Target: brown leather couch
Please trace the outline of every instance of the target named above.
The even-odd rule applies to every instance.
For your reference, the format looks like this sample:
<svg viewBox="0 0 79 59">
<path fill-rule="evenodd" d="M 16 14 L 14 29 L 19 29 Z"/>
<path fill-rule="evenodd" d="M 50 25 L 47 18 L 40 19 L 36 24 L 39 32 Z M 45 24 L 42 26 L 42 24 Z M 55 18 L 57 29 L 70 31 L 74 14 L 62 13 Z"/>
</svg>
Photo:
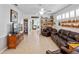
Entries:
<svg viewBox="0 0 79 59">
<path fill-rule="evenodd" d="M 48 37 L 51 36 L 51 32 L 57 32 L 57 30 L 51 27 L 47 27 L 47 28 L 41 30 L 41 34 L 44 36 Z"/>
<path fill-rule="evenodd" d="M 64 53 L 73 53 L 68 50 L 68 46 L 69 48 L 68 43 L 77 42 L 79 42 L 79 33 L 73 32 L 68 30 L 60 29 L 59 31 L 54 33 L 55 32 L 51 33 L 51 39 L 57 44 L 60 49 L 61 50 L 66 52 Z M 63 47 L 63 48 L 62 49 L 62 47 Z M 74 51 L 74 53 L 75 53 L 75 52 Z"/>
</svg>

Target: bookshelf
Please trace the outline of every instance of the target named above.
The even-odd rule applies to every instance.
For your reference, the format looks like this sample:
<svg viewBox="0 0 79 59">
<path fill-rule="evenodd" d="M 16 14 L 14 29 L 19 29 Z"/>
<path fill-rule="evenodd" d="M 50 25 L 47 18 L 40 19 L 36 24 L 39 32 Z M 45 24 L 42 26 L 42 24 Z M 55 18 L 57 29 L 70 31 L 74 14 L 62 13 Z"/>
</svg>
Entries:
<svg viewBox="0 0 79 59">
<path fill-rule="evenodd" d="M 43 18 L 42 17 L 41 24 L 41 28 L 43 29 L 47 27 L 52 27 L 53 25 L 53 19 Z"/>
<path fill-rule="evenodd" d="M 26 19 L 28 18 L 24 19 L 24 33 L 28 33 L 28 19 Z"/>
</svg>

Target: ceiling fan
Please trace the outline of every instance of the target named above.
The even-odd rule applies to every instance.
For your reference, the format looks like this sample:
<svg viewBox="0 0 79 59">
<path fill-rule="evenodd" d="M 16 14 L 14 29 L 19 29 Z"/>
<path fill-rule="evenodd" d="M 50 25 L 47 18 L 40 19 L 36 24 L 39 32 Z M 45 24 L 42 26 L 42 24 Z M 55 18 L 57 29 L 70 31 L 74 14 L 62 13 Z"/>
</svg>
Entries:
<svg viewBox="0 0 79 59">
<path fill-rule="evenodd" d="M 40 14 L 47 14 L 52 13 L 52 10 L 49 10 L 42 8 L 41 7 Z"/>
<path fill-rule="evenodd" d="M 39 12 L 41 15 L 46 14 L 52 13 L 52 10 L 45 9 L 43 5 L 44 4 L 41 4 L 37 5 L 41 8 Z"/>
</svg>

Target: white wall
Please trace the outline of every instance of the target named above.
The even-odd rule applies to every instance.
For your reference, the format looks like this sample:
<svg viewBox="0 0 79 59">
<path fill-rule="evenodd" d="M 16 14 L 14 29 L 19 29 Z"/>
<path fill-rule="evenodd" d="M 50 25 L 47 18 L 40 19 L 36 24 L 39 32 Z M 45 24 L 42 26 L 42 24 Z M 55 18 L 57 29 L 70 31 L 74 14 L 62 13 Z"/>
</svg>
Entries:
<svg viewBox="0 0 79 59">
<path fill-rule="evenodd" d="M 69 11 L 74 10 L 78 8 L 79 8 L 79 4 L 74 4 L 70 5 L 67 7 L 61 10 L 55 14 L 53 15 L 59 15 Z"/>
<path fill-rule="evenodd" d="M 9 13 L 8 8 L 8 6 L 6 5 L 0 5 L 0 36 L 7 33 L 6 31 L 6 27 L 9 20 L 8 11 Z"/>
<path fill-rule="evenodd" d="M 5 45 L 7 45 L 7 41 L 6 37 L 9 29 L 7 28 L 9 28 L 8 25 L 10 22 L 10 9 L 12 9 L 18 12 L 18 21 L 19 23 L 23 23 L 23 18 L 24 18 L 23 14 L 18 8 L 13 5 L 1 4 L 0 5 L 0 51 L 8 46 Z"/>
<path fill-rule="evenodd" d="M 55 14 L 54 15 L 56 18 L 57 15 L 61 15 L 62 14 L 70 11 L 75 10 L 78 8 L 79 8 L 79 4 L 73 4 L 69 6 L 68 7 L 63 9 Z M 62 28 L 67 30 L 76 31 L 74 32 L 79 32 L 79 29 L 77 28 L 68 28 L 62 27 L 58 25 L 58 22 L 62 20 L 57 20 L 55 17 L 55 19 L 56 23 L 55 28 L 59 29 L 58 30 Z M 69 18 L 71 21 L 72 18 Z M 76 17 L 73 18 L 74 20 Z"/>
</svg>

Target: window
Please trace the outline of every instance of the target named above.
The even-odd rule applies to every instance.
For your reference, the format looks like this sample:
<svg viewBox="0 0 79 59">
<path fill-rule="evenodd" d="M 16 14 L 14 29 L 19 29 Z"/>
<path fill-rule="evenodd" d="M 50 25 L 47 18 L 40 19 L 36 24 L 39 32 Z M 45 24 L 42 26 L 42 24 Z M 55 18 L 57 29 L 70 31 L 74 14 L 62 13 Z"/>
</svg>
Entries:
<svg viewBox="0 0 79 59">
<path fill-rule="evenodd" d="M 61 19 L 61 15 L 59 15 L 59 19 Z"/>
<path fill-rule="evenodd" d="M 70 11 L 70 17 L 74 17 L 75 15 L 75 11 L 73 10 L 74 11 Z"/>
<path fill-rule="evenodd" d="M 76 9 L 76 16 L 79 16 L 79 9 Z"/>
<path fill-rule="evenodd" d="M 61 19 L 61 15 L 58 15 L 57 18 L 58 20 Z"/>
<path fill-rule="evenodd" d="M 66 13 L 66 18 L 69 18 L 69 12 Z"/>
<path fill-rule="evenodd" d="M 65 17 L 65 14 L 62 14 L 62 19 L 66 18 Z"/>
<path fill-rule="evenodd" d="M 59 16 L 57 16 L 57 21 L 59 18 Z"/>
</svg>

